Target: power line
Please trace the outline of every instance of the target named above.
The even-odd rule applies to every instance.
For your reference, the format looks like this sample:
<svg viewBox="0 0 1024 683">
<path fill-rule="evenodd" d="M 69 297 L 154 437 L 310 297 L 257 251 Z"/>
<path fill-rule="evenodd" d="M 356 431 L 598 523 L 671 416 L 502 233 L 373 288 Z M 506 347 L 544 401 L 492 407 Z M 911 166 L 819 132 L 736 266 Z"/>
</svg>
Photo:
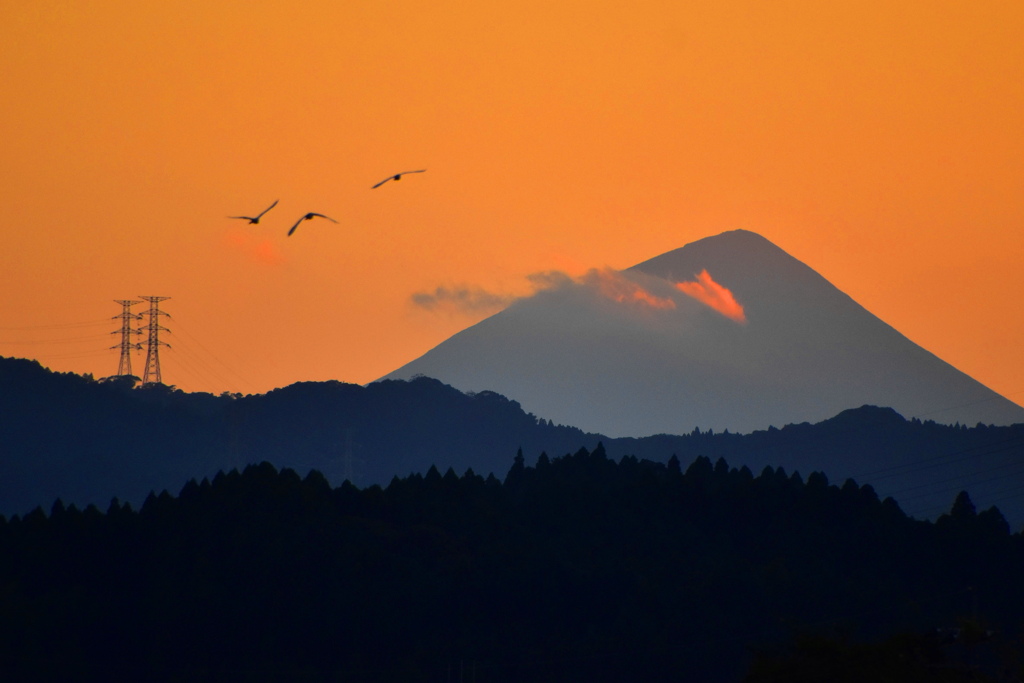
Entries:
<svg viewBox="0 0 1024 683">
<path fill-rule="evenodd" d="M 1014 436 L 1010 438 L 992 443 L 981 444 L 952 452 L 903 463 L 886 468 L 851 476 L 855 480 L 860 479 L 876 481 L 897 476 L 905 476 L 910 473 L 916 473 L 926 469 L 949 465 L 987 455 L 991 455 L 1013 449 L 1024 444 L 1024 436 Z"/>
<path fill-rule="evenodd" d="M 36 330 L 59 329 L 82 327 L 106 326 L 110 320 L 105 318 L 100 320 L 96 320 L 67 323 L 59 323 L 43 325 L 21 326 L 0 326 L 0 331 L 13 331 Z"/>
<path fill-rule="evenodd" d="M 187 328 L 182 325 L 180 320 L 176 320 L 176 326 L 179 331 L 187 337 L 190 341 L 194 343 L 222 367 L 243 383 L 253 389 L 256 389 L 253 384 L 222 361 L 200 342 L 195 336 L 191 334 Z M 205 363 L 197 353 L 196 358 L 205 366 L 208 371 L 215 375 L 223 381 L 223 376 Z M 183 338 L 173 332 L 179 341 Z"/>
<path fill-rule="evenodd" d="M 6 340 L 0 341 L 0 343 L 9 345 L 28 344 L 42 344 L 65 343 L 70 343 L 84 341 L 89 341 L 108 338 L 108 334 L 93 334 L 91 335 L 72 337 L 66 337 L 58 339 L 11 340 Z"/>
<path fill-rule="evenodd" d="M 891 494 L 894 498 L 899 495 L 902 500 L 912 500 L 920 498 L 933 496 L 943 492 L 949 492 L 967 487 L 976 486 L 1006 479 L 1006 474 L 1019 474 L 1015 471 L 998 476 L 978 480 L 970 481 L 969 478 L 988 475 L 1000 470 L 1004 470 L 1008 468 L 1019 468 L 1024 467 L 1024 462 L 1018 461 L 1010 461 L 989 469 L 971 472 L 967 477 L 959 475 L 945 479 L 909 487 Z M 942 488 L 936 491 L 920 491 L 929 487 L 942 486 L 953 482 L 957 482 L 956 486 Z M 903 493 L 917 491 L 919 492 L 904 497 Z"/>
<path fill-rule="evenodd" d="M 212 387 L 220 385 L 223 390 L 230 390 L 233 385 L 229 380 L 215 371 L 194 351 L 181 341 L 181 337 L 176 336 L 177 341 L 174 348 L 176 352 L 174 356 L 175 367 L 186 372 L 198 386 Z"/>
<path fill-rule="evenodd" d="M 36 360 L 65 359 L 92 358 L 109 358 L 109 347 L 105 347 L 101 349 L 86 351 L 77 351 L 54 353 L 36 354 Z"/>
</svg>

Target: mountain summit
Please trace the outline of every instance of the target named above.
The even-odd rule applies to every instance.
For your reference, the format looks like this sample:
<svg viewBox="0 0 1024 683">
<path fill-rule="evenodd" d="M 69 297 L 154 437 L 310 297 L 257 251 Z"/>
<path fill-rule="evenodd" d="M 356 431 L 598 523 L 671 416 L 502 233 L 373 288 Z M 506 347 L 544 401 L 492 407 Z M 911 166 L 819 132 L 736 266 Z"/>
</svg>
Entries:
<svg viewBox="0 0 1024 683">
<path fill-rule="evenodd" d="M 823 420 L 849 408 L 870 404 L 891 407 L 905 416 L 944 422 L 1003 424 L 1024 422 L 1024 410 L 904 337 L 801 262 L 756 233 L 738 230 L 703 239 L 621 271 L 594 270 L 579 278 L 551 276 L 545 288 L 457 334 L 384 378 L 407 379 L 419 374 L 434 377 L 464 391 L 494 390 L 520 402 L 524 409 L 562 423 L 615 436 L 689 432 L 695 427 L 746 432 L 775 425 Z"/>
</svg>

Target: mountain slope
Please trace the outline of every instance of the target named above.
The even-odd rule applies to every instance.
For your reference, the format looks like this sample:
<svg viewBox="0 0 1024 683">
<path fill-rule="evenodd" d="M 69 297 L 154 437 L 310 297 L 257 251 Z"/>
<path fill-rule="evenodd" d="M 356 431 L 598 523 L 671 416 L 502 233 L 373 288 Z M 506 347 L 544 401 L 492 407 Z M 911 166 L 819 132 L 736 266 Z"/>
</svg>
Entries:
<svg viewBox="0 0 1024 683">
<path fill-rule="evenodd" d="M 700 240 L 617 273 L 599 272 L 546 289 L 459 333 L 417 359 L 387 375 L 387 379 L 405 379 L 422 373 L 465 391 L 493 390 L 519 401 L 526 410 L 587 430 L 618 436 L 684 432 L 696 427 L 747 432 L 773 425 L 826 419 L 845 409 L 866 404 L 890 406 L 905 416 L 947 422 L 1005 424 L 1024 422 L 1024 410 L 905 338 L 805 265 L 755 233 L 739 230 Z M 678 284 L 715 295 L 718 284 L 727 289 L 744 310 L 741 322 L 683 292 Z"/>
</svg>

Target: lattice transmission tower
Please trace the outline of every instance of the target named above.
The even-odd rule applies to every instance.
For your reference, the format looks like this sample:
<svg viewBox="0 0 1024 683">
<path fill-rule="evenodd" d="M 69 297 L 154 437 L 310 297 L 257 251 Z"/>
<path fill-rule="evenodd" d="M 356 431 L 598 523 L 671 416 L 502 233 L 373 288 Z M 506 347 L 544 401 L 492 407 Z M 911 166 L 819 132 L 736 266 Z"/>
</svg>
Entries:
<svg viewBox="0 0 1024 683">
<path fill-rule="evenodd" d="M 121 328 L 110 333 L 113 334 L 122 334 L 120 343 L 109 348 L 114 349 L 120 349 L 120 357 L 117 376 L 132 376 L 131 361 L 131 350 L 141 350 L 141 344 L 132 341 L 132 335 L 141 335 L 142 330 L 132 328 L 131 321 L 139 320 L 144 316 L 130 312 L 130 307 L 143 301 L 139 300 L 115 300 L 115 302 L 121 304 L 123 309 L 121 314 L 111 317 L 121 320 Z"/>
<path fill-rule="evenodd" d="M 143 384 L 162 383 L 159 358 L 159 346 L 166 346 L 170 349 L 170 345 L 159 340 L 159 331 L 165 331 L 169 332 L 168 328 L 159 325 L 159 316 L 164 315 L 170 317 L 166 312 L 159 310 L 159 302 L 169 299 L 171 297 L 145 296 L 139 297 L 151 304 L 145 314 L 148 318 L 148 323 L 138 331 L 146 330 L 148 334 L 146 366 L 143 377 Z"/>
</svg>

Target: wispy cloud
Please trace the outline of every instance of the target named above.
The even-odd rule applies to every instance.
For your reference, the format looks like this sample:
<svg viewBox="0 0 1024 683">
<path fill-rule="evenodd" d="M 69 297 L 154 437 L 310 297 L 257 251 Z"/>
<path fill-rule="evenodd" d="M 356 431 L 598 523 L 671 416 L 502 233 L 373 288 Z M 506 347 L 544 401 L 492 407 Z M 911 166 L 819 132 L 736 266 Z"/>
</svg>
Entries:
<svg viewBox="0 0 1024 683">
<path fill-rule="evenodd" d="M 464 286 L 440 286 L 431 292 L 422 292 L 414 293 L 411 298 L 413 304 L 420 308 L 430 311 L 442 311 L 469 314 L 475 314 L 495 312 L 504 308 L 518 297 L 511 295 L 490 292 L 480 287 Z"/>
<path fill-rule="evenodd" d="M 552 290 L 577 283 L 578 279 L 560 271 L 546 271 L 526 275 L 528 291 L 515 293 L 507 292 L 494 292 L 478 285 L 442 285 L 429 292 L 417 292 L 410 297 L 414 305 L 426 311 L 468 315 L 491 314 L 507 307 L 518 299 L 526 298 L 544 290 Z"/>
<path fill-rule="evenodd" d="M 453 286 L 440 286 L 429 292 L 419 292 L 412 295 L 411 300 L 415 306 L 428 311 L 454 313 L 469 315 L 489 314 L 503 309 L 519 299 L 526 298 L 541 292 L 580 286 L 603 298 L 623 304 L 658 309 L 674 309 L 677 303 L 671 298 L 654 294 L 640 284 L 629 278 L 622 272 L 607 268 L 590 270 L 580 276 L 573 276 L 557 270 L 534 273 L 526 276 L 530 292 L 523 294 L 497 293 L 478 286 L 463 285 Z"/>
<path fill-rule="evenodd" d="M 534 292 L 562 287 L 570 285 L 577 281 L 576 279 L 564 272 L 556 270 L 533 273 L 525 277 L 532 287 Z"/>
</svg>

